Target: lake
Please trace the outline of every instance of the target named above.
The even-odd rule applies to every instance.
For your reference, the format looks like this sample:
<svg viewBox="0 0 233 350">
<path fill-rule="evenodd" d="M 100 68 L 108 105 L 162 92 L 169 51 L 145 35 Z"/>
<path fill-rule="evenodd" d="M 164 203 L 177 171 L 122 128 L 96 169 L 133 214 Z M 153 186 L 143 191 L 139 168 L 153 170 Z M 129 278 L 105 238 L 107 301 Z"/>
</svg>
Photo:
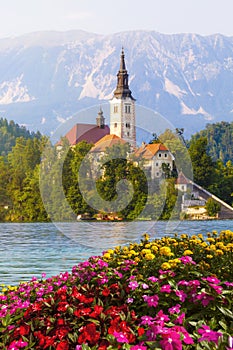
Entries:
<svg viewBox="0 0 233 350">
<path fill-rule="evenodd" d="M 151 238 L 161 237 L 165 235 L 172 235 L 175 233 L 186 233 L 190 235 L 201 233 L 205 235 L 213 230 L 219 231 L 228 229 L 233 231 L 233 220 L 212 220 L 210 221 L 180 221 L 158 222 L 142 221 L 129 223 L 125 222 L 91 222 L 57 223 L 4 223 L 0 224 L 0 284 L 9 284 L 14 285 L 22 281 L 28 281 L 34 276 L 40 278 L 42 272 L 46 272 L 47 277 L 53 276 L 66 271 L 70 271 L 73 266 L 93 255 L 98 255 L 107 249 L 119 245 L 125 245 L 131 241 L 135 241 L 139 242 L 144 232 L 150 233 Z"/>
</svg>

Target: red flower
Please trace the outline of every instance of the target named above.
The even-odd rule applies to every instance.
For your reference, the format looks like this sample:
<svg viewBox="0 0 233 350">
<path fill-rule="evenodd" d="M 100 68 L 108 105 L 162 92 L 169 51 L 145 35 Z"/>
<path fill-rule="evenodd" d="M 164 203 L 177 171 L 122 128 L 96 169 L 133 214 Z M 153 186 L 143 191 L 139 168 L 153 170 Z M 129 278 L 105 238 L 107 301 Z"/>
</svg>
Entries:
<svg viewBox="0 0 233 350">
<path fill-rule="evenodd" d="M 88 340 L 90 344 L 91 345 L 96 345 L 100 337 L 100 332 L 97 332 L 96 329 L 96 325 L 92 323 L 90 323 L 80 329 L 81 331 L 81 333 L 79 337 L 78 338 L 78 343 L 81 344 L 86 343 Z"/>
<path fill-rule="evenodd" d="M 96 318 L 100 315 L 103 310 L 103 307 L 98 305 L 96 305 L 94 306 L 94 310 L 91 314 L 90 312 L 90 317 Z"/>
<path fill-rule="evenodd" d="M 64 341 L 62 341 L 56 346 L 56 350 L 69 350 L 69 346 L 68 342 L 63 340 Z"/>
<path fill-rule="evenodd" d="M 63 302 L 59 302 L 57 309 L 58 311 L 65 312 L 69 305 L 66 301 L 61 301 Z"/>
<path fill-rule="evenodd" d="M 89 316 L 91 311 L 91 308 L 80 308 L 82 309 L 78 309 L 74 311 L 74 315 L 77 317 L 84 316 Z"/>
<path fill-rule="evenodd" d="M 72 295 L 71 293 L 72 297 L 73 297 L 79 300 L 80 302 L 88 304 L 93 302 L 94 300 L 94 298 L 92 297 L 87 297 L 78 291 L 77 287 L 75 285 L 72 289 Z"/>
<path fill-rule="evenodd" d="M 60 327 L 56 329 L 56 337 L 60 338 L 58 339 L 60 340 L 64 338 L 69 332 L 70 331 L 69 327 Z"/>
<path fill-rule="evenodd" d="M 137 331 L 138 331 L 138 335 L 141 336 L 145 333 L 145 332 L 144 328 L 140 327 L 139 327 Z"/>
<path fill-rule="evenodd" d="M 20 331 L 19 331 L 21 336 L 26 335 L 28 334 L 30 330 L 30 326 L 26 324 L 24 324 L 20 326 Z"/>
<path fill-rule="evenodd" d="M 107 287 L 103 289 L 102 294 L 104 296 L 108 296 L 110 293 L 109 287 L 108 289 Z"/>
</svg>

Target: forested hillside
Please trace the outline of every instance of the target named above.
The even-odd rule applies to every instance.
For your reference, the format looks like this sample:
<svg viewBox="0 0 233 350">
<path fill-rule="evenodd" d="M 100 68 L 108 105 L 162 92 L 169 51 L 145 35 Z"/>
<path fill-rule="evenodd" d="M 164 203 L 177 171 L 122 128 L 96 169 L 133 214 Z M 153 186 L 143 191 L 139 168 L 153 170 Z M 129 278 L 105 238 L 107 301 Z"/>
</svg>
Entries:
<svg viewBox="0 0 233 350">
<path fill-rule="evenodd" d="M 131 220 L 136 219 L 143 209 L 144 218 L 159 219 L 169 219 L 172 212 L 173 217 L 179 218 L 180 211 L 173 211 L 174 206 L 179 200 L 179 195 L 175 188 L 176 172 L 164 171 L 164 181 L 162 185 L 153 182 L 154 192 L 148 193 L 148 183 L 139 167 L 135 166 L 134 161 L 126 161 L 124 156 L 119 158 L 120 152 L 128 153 L 127 149 L 107 150 L 106 155 L 113 159 L 104 165 L 104 176 L 98 177 L 96 185 L 99 195 L 96 196 L 91 185 L 91 180 L 94 176 L 88 167 L 83 169 L 82 178 L 86 180 L 84 189 L 80 190 L 79 168 L 83 160 L 86 166 L 89 162 L 85 156 L 93 146 L 83 141 L 71 149 L 65 142 L 62 151 L 53 146 L 47 137 L 31 133 L 12 122 L 8 124 L 5 120 L 1 120 L 1 140 L 4 146 L 0 160 L 0 221 L 32 221 L 67 220 L 75 218 L 77 214 L 83 214 L 87 212 L 93 215 L 99 213 L 95 208 L 101 209 L 102 200 L 111 201 L 117 198 L 117 185 L 121 179 L 126 179 L 133 185 L 134 191 L 132 199 L 128 206 L 117 213 L 120 218 Z M 176 167 L 180 168 L 179 159 L 183 160 L 182 164 L 186 164 L 185 159 L 190 157 L 192 164 L 194 181 L 229 204 L 233 205 L 233 165 L 231 153 L 232 143 L 232 124 L 223 122 L 212 126 L 208 125 L 206 129 L 192 137 L 188 146 L 188 150 L 181 149 L 176 134 L 169 130 L 159 137 L 166 139 L 167 147 L 171 150 L 176 160 Z M 86 190 L 86 196 L 93 199 L 94 206 L 89 206 L 82 195 Z M 183 172 L 189 177 L 189 169 L 182 167 Z M 216 151 L 214 158 L 209 154 L 211 149 Z M 110 153 L 114 151 L 119 156 L 115 157 Z M 8 140 L 8 147 L 4 144 L 3 140 Z M 147 207 L 143 207 L 147 201 Z"/>
<path fill-rule="evenodd" d="M 19 137 L 22 137 L 26 139 L 39 138 L 42 136 L 39 132 L 36 133 L 28 131 L 24 126 L 20 126 L 13 121 L 7 121 L 7 119 L 0 118 L 0 155 L 4 156 L 8 154 L 16 143 L 16 139 Z"/>
<path fill-rule="evenodd" d="M 207 137 L 207 151 L 214 161 L 217 161 L 219 158 L 225 165 L 230 159 L 233 163 L 233 122 L 229 123 L 223 121 L 218 123 L 212 124 L 207 124 L 206 128 L 192 136 L 192 140 L 197 140 L 203 137 Z"/>
</svg>

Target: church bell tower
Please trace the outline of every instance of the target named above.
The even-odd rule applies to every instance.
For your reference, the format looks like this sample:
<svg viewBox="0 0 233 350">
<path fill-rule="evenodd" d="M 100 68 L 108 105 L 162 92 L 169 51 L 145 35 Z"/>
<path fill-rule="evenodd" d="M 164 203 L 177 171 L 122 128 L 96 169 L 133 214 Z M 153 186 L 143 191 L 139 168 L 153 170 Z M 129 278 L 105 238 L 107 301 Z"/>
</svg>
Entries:
<svg viewBox="0 0 233 350">
<path fill-rule="evenodd" d="M 135 113 L 135 100 L 132 95 L 131 91 L 128 84 L 128 74 L 126 68 L 125 61 L 125 57 L 123 47 L 122 49 L 120 61 L 120 67 L 119 71 L 117 75 L 117 86 L 114 92 L 113 98 L 110 101 L 110 134 L 114 134 L 118 136 L 131 144 L 131 146 L 136 147 L 136 136 Z"/>
</svg>

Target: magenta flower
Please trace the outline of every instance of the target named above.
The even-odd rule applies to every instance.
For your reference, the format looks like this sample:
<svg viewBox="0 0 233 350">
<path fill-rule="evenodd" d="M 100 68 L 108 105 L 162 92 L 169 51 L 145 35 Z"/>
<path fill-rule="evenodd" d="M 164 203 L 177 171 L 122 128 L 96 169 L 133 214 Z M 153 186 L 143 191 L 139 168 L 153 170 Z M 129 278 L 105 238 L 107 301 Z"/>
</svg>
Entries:
<svg viewBox="0 0 233 350">
<path fill-rule="evenodd" d="M 180 339 L 180 335 L 177 333 L 173 331 L 169 332 L 171 333 L 166 334 L 162 334 L 162 338 L 163 338 L 160 342 L 162 349 L 167 350 L 182 350 L 182 343 Z"/>
<path fill-rule="evenodd" d="M 181 304 L 180 306 L 180 304 L 176 304 L 176 305 L 168 309 L 169 313 L 172 314 L 176 314 L 174 313 L 178 314 L 180 311 Z"/>
<path fill-rule="evenodd" d="M 120 332 L 114 331 L 113 335 L 114 335 L 117 341 L 117 342 L 122 343 L 129 343 L 129 341 L 126 336 L 125 336 L 123 332 Z"/>
<path fill-rule="evenodd" d="M 209 303 L 209 302 L 214 300 L 214 297 L 211 296 L 204 292 L 203 292 L 199 294 L 198 294 L 196 298 L 198 300 L 200 300 L 203 306 L 207 306 Z"/>
<path fill-rule="evenodd" d="M 169 319 L 168 315 L 164 314 L 162 310 L 160 310 L 157 314 L 155 319 L 156 323 L 157 324 L 163 326 L 164 324 L 164 322 L 166 322 L 170 321 L 170 317 Z"/>
<path fill-rule="evenodd" d="M 25 348 L 28 344 L 27 342 L 19 340 L 20 341 L 15 341 L 11 343 L 8 349 L 9 350 L 17 350 L 21 348 Z"/>
<path fill-rule="evenodd" d="M 130 350 L 147 350 L 147 347 L 142 345 L 135 345 L 131 347 Z"/>
<path fill-rule="evenodd" d="M 156 307 L 158 305 L 159 297 L 156 295 L 153 296 L 143 295 L 143 299 L 148 305 L 148 306 L 152 307 L 152 306 Z"/>
<path fill-rule="evenodd" d="M 146 283 L 142 283 L 142 288 L 144 289 L 148 289 L 149 287 Z"/>
<path fill-rule="evenodd" d="M 174 293 L 179 297 L 180 301 L 184 302 L 187 297 L 187 294 L 185 293 L 181 290 L 178 290 Z"/>
<path fill-rule="evenodd" d="M 127 303 L 133 303 L 134 299 L 129 297 L 127 300 Z"/>
<path fill-rule="evenodd" d="M 152 282 L 157 282 L 159 279 L 154 276 L 151 276 L 147 279 Z"/>
<path fill-rule="evenodd" d="M 175 321 L 175 324 L 183 324 L 183 321 L 185 317 L 185 313 L 183 313 L 177 317 Z"/>
<path fill-rule="evenodd" d="M 171 286 L 169 284 L 165 284 L 167 285 L 163 285 L 160 289 L 160 292 L 164 292 L 169 294 L 170 292 L 171 294 Z"/>
<path fill-rule="evenodd" d="M 208 276 L 207 278 L 203 278 L 201 279 L 206 280 L 211 283 L 218 284 L 220 283 L 220 280 L 213 276 Z"/>
<path fill-rule="evenodd" d="M 194 262 L 192 258 L 193 257 L 191 257 L 187 255 L 188 256 L 183 256 L 180 258 L 179 259 L 182 263 L 186 265 L 187 264 L 196 264 L 195 260 Z"/>
<path fill-rule="evenodd" d="M 154 324 L 153 320 L 155 320 L 150 316 L 142 316 L 141 318 L 142 322 L 141 320 L 140 325 L 150 325 Z"/>
<path fill-rule="evenodd" d="M 198 329 L 198 333 L 202 335 L 201 336 L 198 340 L 199 342 L 204 341 L 213 341 L 217 346 L 218 344 L 218 340 L 221 335 L 222 337 L 222 333 L 220 332 L 212 331 L 209 326 L 203 325 L 201 326 L 203 327 Z"/>
<path fill-rule="evenodd" d="M 130 282 L 128 286 L 131 290 L 134 290 L 139 286 L 137 281 L 130 281 Z"/>
<path fill-rule="evenodd" d="M 217 294 L 221 294 L 223 290 L 223 287 L 213 284 L 210 283 L 209 285 L 215 290 Z"/>
</svg>

